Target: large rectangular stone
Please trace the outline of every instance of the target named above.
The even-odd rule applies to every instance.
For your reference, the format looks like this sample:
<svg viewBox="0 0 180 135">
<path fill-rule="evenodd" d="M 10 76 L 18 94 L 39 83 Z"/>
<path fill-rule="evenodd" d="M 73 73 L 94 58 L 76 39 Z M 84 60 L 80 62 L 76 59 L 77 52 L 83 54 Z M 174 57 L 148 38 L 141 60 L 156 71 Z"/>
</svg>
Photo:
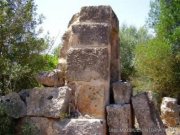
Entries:
<svg viewBox="0 0 180 135">
<path fill-rule="evenodd" d="M 114 104 L 110 105 L 106 107 L 107 113 L 107 123 L 109 130 L 109 135 L 131 135 L 132 127 L 132 115 L 131 106 L 130 104 L 126 104 L 122 105 L 121 105 Z"/>
<path fill-rule="evenodd" d="M 65 86 L 64 87 L 52 88 L 36 88 L 30 91 L 29 92 L 28 96 L 26 97 L 27 107 L 27 116 L 45 117 L 54 118 L 60 118 L 61 116 L 66 114 L 67 116 L 68 111 L 69 103 L 71 99 L 71 90 L 69 87 Z"/>
<path fill-rule="evenodd" d="M 110 6 L 89 6 L 85 7 L 82 7 L 80 13 L 80 21 L 82 22 L 86 21 L 97 22 L 101 22 L 110 21 L 111 17 L 110 19 L 112 11 L 112 10 Z"/>
<path fill-rule="evenodd" d="M 24 133 L 22 134 L 26 134 L 41 135 L 105 135 L 104 125 L 105 125 L 104 120 L 98 119 L 70 119 L 58 120 L 40 117 L 27 117 L 23 118 L 18 121 L 17 132 L 16 134 L 18 135 Z M 27 125 L 30 130 L 23 130 Z"/>
<path fill-rule="evenodd" d="M 74 82 L 76 86 L 75 91 L 75 103 L 78 110 L 81 114 L 82 115 L 88 115 L 91 117 L 98 118 L 102 119 L 105 118 L 105 107 L 109 102 L 109 86 L 107 82 L 105 81 L 91 80 L 93 81 L 87 82 Z"/>
<path fill-rule="evenodd" d="M 106 23 L 91 23 L 89 24 L 84 23 L 80 24 L 76 24 L 72 25 L 72 33 L 70 41 L 72 41 L 69 43 L 73 45 L 70 46 L 96 46 L 109 45 L 110 41 L 110 26 Z"/>
<path fill-rule="evenodd" d="M 68 81 L 82 81 L 99 80 L 108 80 L 110 77 L 110 73 L 109 69 L 110 65 L 108 52 L 108 48 L 72 48 L 68 51 L 67 62 L 67 72 L 66 77 Z"/>
<path fill-rule="evenodd" d="M 166 133 L 162 122 L 160 118 L 159 114 L 156 110 L 152 101 L 148 95 L 148 93 L 146 92 L 137 95 L 133 97 L 132 98 L 133 110 L 134 108 L 135 115 L 139 124 L 139 126 L 141 130 L 143 135 L 166 135 Z"/>
<path fill-rule="evenodd" d="M 68 119 L 70 120 L 65 120 L 66 124 L 63 123 L 63 121 L 58 123 L 59 124 L 54 125 L 54 128 L 59 130 L 56 130 L 58 134 L 56 135 L 105 135 L 105 129 L 104 124 L 105 126 L 105 121 L 100 119 Z M 62 128 L 58 125 L 62 125 L 63 128 Z M 59 127 L 61 128 L 58 128 Z"/>
<path fill-rule="evenodd" d="M 116 27 L 119 27 L 117 26 L 118 24 L 118 20 L 115 14 L 110 6 L 88 6 L 86 7 L 82 7 L 81 11 L 80 12 L 80 19 L 79 17 L 80 22 L 92 22 L 105 23 L 103 22 L 109 23 L 113 23 L 114 25 L 113 21 L 117 22 L 116 23 Z"/>
</svg>

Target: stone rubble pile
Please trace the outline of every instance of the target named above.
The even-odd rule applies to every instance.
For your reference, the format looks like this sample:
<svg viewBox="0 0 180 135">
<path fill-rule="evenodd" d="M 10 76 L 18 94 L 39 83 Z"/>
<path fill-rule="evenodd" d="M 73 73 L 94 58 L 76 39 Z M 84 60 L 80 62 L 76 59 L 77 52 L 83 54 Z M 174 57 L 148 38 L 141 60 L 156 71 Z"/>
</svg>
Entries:
<svg viewBox="0 0 180 135">
<path fill-rule="evenodd" d="M 0 104 L 4 104 L 7 115 L 17 119 L 17 135 L 19 135 L 23 129 L 23 126 L 27 124 L 33 127 L 35 135 L 117 135 L 131 135 L 133 132 L 135 116 L 143 135 L 166 135 L 163 125 L 158 112 L 155 107 L 148 93 L 142 93 L 132 97 L 132 85 L 128 82 L 122 82 L 120 77 L 119 42 L 119 23 L 117 18 L 110 6 L 91 6 L 87 7 L 83 7 L 80 12 L 74 15 L 70 21 L 67 30 L 63 36 L 63 46 L 60 53 L 58 68 L 51 72 L 45 72 L 41 73 L 36 77 L 37 81 L 46 87 L 23 90 L 18 93 L 11 93 L 8 95 L 0 97 Z M 160 107 L 166 106 L 171 109 L 172 105 L 174 110 L 174 100 L 171 105 L 164 100 L 165 104 Z M 162 116 L 167 122 L 166 115 L 170 111 L 163 109 Z M 176 116 L 176 114 L 172 113 L 173 120 Z M 110 95 L 112 94 L 111 99 L 110 101 Z"/>
</svg>

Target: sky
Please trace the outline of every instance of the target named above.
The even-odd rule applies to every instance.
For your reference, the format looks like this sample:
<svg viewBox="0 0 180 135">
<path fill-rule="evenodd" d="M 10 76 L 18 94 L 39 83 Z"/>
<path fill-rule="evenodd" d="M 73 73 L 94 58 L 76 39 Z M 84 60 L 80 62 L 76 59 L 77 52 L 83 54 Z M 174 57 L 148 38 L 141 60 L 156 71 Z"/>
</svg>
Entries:
<svg viewBox="0 0 180 135">
<path fill-rule="evenodd" d="M 45 17 L 45 19 L 42 26 L 44 30 L 45 33 L 48 32 L 50 33 L 50 37 L 54 38 L 55 42 L 54 47 L 60 44 L 61 42 L 61 38 L 63 34 L 67 28 L 68 23 L 73 15 L 74 14 L 80 11 L 81 7 L 85 6 L 98 5 L 110 5 L 116 14 L 119 20 L 121 26 L 124 22 L 128 25 L 133 25 L 137 27 L 143 26 L 145 23 L 150 7 L 149 9 L 150 0 L 35 0 L 35 2 L 37 6 L 37 13 L 39 14 L 43 14 Z"/>
</svg>

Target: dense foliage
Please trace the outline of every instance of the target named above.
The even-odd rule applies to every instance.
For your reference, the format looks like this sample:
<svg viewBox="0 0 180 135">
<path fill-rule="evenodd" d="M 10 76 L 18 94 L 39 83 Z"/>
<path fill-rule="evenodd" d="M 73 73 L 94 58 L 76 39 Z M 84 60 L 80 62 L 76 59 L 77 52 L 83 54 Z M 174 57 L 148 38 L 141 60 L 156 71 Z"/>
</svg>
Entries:
<svg viewBox="0 0 180 135">
<path fill-rule="evenodd" d="M 33 0 L 2 0 L 0 3 L 0 72 L 0 94 L 4 94 L 13 91 L 18 91 L 22 89 L 34 87 L 34 86 L 38 85 L 33 76 L 38 72 L 42 70 L 46 70 L 50 69 L 55 66 L 53 60 L 51 56 L 47 55 L 42 55 L 44 51 L 48 48 L 48 43 L 46 39 L 42 38 L 37 38 L 40 33 L 37 28 L 42 22 L 43 17 L 36 14 L 36 7 Z"/>
<path fill-rule="evenodd" d="M 121 64 L 121 78 L 124 80 L 130 80 L 131 77 L 135 74 L 134 61 L 135 51 L 134 53 L 135 47 L 139 44 L 146 43 L 148 40 L 152 38 L 152 37 L 148 32 L 147 28 L 143 27 L 142 27 L 138 29 L 134 26 L 128 26 L 124 24 L 120 27 L 120 46 Z"/>
<path fill-rule="evenodd" d="M 165 96 L 180 97 L 180 44 L 179 46 L 180 40 L 180 15 L 179 17 L 180 11 L 180 2 L 177 0 L 156 0 L 151 2 L 151 9 L 149 13 L 149 17 L 148 20 L 150 28 L 154 28 L 156 35 L 153 39 L 146 44 L 141 44 L 143 45 L 136 46 L 135 59 L 135 68 L 137 72 L 138 78 L 134 79 L 134 83 L 137 89 L 146 90 L 152 90 L 156 93 L 161 97 Z"/>
<path fill-rule="evenodd" d="M 161 94 L 165 94 L 167 90 L 167 94 L 171 91 L 168 91 L 168 90 L 172 90 L 171 88 L 171 84 L 173 77 L 172 65 L 173 66 L 172 50 L 170 45 L 157 39 L 152 39 L 154 40 L 150 40 L 148 43 L 137 46 L 135 52 L 136 53 L 135 60 L 135 67 L 137 71 L 137 75 L 139 80 L 143 80 L 143 83 L 137 84 L 136 84 L 140 90 L 154 90 L 156 93 L 157 89 Z"/>
</svg>

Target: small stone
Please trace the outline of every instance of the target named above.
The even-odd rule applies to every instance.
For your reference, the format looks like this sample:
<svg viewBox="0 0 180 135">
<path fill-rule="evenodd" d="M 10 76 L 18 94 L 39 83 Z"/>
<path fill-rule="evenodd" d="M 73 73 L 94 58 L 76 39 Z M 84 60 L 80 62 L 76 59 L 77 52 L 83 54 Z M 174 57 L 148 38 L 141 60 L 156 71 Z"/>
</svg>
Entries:
<svg viewBox="0 0 180 135">
<path fill-rule="evenodd" d="M 116 104 L 124 104 L 128 103 L 126 104 L 130 103 L 130 101 L 132 94 L 132 87 L 130 83 L 128 82 L 123 82 L 119 81 L 114 83 L 113 84 L 113 90 L 114 100 Z"/>
<path fill-rule="evenodd" d="M 36 80 L 41 84 L 45 86 L 52 87 L 57 87 L 64 86 L 65 84 L 65 76 L 63 71 L 58 69 L 56 69 L 50 72 L 43 72 L 39 73 L 36 77 Z"/>
</svg>

